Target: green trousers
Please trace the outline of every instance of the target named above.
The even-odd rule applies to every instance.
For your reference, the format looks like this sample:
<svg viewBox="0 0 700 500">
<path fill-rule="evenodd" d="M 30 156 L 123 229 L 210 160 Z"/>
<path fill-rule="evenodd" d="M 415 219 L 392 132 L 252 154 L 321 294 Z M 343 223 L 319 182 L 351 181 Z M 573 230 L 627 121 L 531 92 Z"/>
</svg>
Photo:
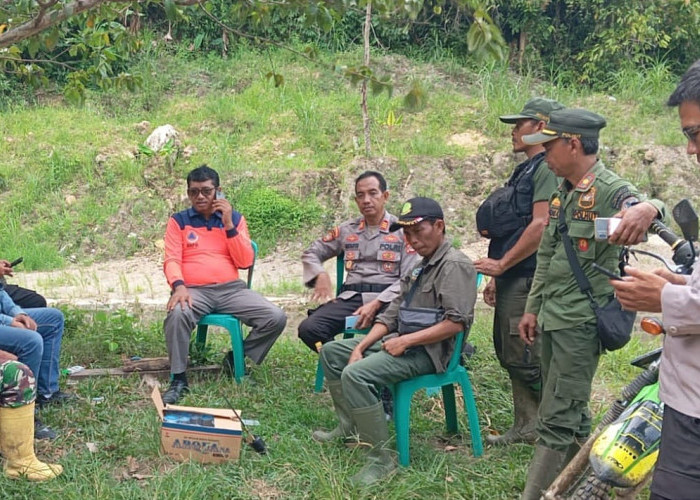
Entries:
<svg viewBox="0 0 700 500">
<path fill-rule="evenodd" d="M 595 321 L 562 330 L 546 331 L 542 332 L 542 368 L 543 384 L 537 422 L 538 444 L 555 450 L 566 451 L 575 438 L 584 438 L 590 434 L 591 426 L 590 412 L 588 406 L 593 378 L 598 365 L 601 349 L 597 333 Z"/>
<path fill-rule="evenodd" d="M 334 341 L 324 344 L 321 350 L 320 357 L 324 372 L 328 380 L 340 380 L 342 384 L 342 391 L 350 407 L 354 409 L 369 407 L 377 403 L 376 387 L 390 385 L 416 376 L 435 372 L 435 368 L 429 356 L 423 347 L 418 347 L 407 350 L 403 355 L 395 357 L 381 349 L 381 342 L 377 342 L 365 351 L 363 359 L 350 365 L 346 364 L 354 348 L 363 338 L 356 338 Z"/>
<path fill-rule="evenodd" d="M 541 360 L 541 340 L 538 336 L 533 346 L 528 346 L 519 338 L 518 325 L 524 312 L 528 295 L 533 278 L 523 277 L 513 278 L 496 278 L 496 302 L 493 326 L 493 338 L 495 351 L 501 365 L 508 373 L 510 378 L 519 380 L 529 387 L 538 388 L 541 380 L 540 366 Z"/>
</svg>

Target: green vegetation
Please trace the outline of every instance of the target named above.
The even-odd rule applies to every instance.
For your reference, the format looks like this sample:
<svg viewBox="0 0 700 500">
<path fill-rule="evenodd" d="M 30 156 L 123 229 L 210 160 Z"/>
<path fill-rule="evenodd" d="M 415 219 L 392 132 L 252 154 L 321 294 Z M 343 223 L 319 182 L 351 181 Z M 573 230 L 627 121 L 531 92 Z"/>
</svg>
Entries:
<svg viewBox="0 0 700 500">
<path fill-rule="evenodd" d="M 261 421 L 254 431 L 266 440 L 270 454 L 261 457 L 245 446 L 239 463 L 206 466 L 174 462 L 160 453 L 157 418 L 146 387 L 140 387 L 139 378 L 91 378 L 70 389 L 78 393 L 81 400 L 62 408 L 42 410 L 42 418 L 61 433 L 53 443 L 37 442 L 39 455 L 64 464 L 64 476 L 52 482 L 38 484 L 0 478 L 4 498 L 35 498 L 58 495 L 67 500 L 87 498 L 104 499 L 202 498 L 223 499 L 287 498 L 291 499 L 400 498 L 515 499 L 523 487 L 532 447 L 520 445 L 507 449 L 486 449 L 484 458 L 474 459 L 464 413 L 459 416 L 464 436 L 445 436 L 441 399 L 419 393 L 414 397 L 411 424 L 411 465 L 371 491 L 352 491 L 344 481 L 363 464 L 362 450 L 350 451 L 339 444 L 319 445 L 310 438 L 312 429 L 335 425 L 329 395 L 312 393 L 317 358 L 298 339 L 285 336 L 274 346 L 266 362 L 253 370 L 254 384 L 239 385 L 223 375 L 193 378 L 192 389 L 183 404 L 225 407 L 224 395 L 243 411 L 243 417 Z M 140 321 L 127 312 L 89 314 L 68 310 L 61 366 L 113 366 L 120 355 L 166 355 L 159 322 Z M 470 336 L 478 351 L 469 364 L 483 433 L 491 429 L 504 430 L 511 422 L 508 380 L 495 358 L 490 337 L 490 311 L 480 310 Z M 625 349 L 603 357 L 594 389 L 593 410 L 599 415 L 638 370 L 627 365 L 629 359 L 656 346 L 659 339 L 645 340 L 635 338 Z M 227 347 L 228 335 L 213 331 L 209 336 L 213 361 L 218 362 Z M 111 339 L 119 345 L 112 353 L 105 342 Z M 93 397 L 104 397 L 103 404 L 90 404 Z M 95 444 L 92 453 L 86 444 Z"/>
</svg>

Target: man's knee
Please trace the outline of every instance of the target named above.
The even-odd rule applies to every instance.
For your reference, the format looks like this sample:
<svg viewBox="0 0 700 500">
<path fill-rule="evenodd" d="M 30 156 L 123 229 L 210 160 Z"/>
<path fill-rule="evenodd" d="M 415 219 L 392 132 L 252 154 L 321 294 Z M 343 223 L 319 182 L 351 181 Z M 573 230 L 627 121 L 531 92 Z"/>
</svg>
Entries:
<svg viewBox="0 0 700 500">
<path fill-rule="evenodd" d="M 171 338 L 176 335 L 181 334 L 187 334 L 188 338 L 195 325 L 191 317 L 189 310 L 185 310 L 177 305 L 175 308 L 168 312 L 164 321 L 164 330 L 166 338 Z"/>
<path fill-rule="evenodd" d="M 276 333 L 276 334 L 280 334 L 284 329 L 286 325 L 287 321 L 287 316 L 285 312 L 280 308 L 275 306 L 271 313 L 270 318 L 270 329 Z"/>
</svg>

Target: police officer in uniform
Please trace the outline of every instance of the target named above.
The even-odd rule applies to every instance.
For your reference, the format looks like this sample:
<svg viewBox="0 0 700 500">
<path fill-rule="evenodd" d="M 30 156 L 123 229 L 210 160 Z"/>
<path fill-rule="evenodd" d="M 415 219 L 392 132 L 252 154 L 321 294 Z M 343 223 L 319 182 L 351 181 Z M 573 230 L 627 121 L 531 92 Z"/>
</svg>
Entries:
<svg viewBox="0 0 700 500">
<path fill-rule="evenodd" d="M 485 440 L 492 445 L 506 445 L 523 442 L 534 443 L 537 412 L 541 384 L 539 339 L 530 347 L 519 338 L 517 326 L 522 316 L 536 266 L 536 251 L 548 219 L 548 204 L 550 196 L 557 188 L 557 179 L 544 161 L 544 148 L 541 144 L 529 145 L 522 141 L 523 136 L 539 132 L 545 127 L 552 111 L 565 108 L 562 104 L 552 99 L 534 98 L 527 102 L 520 113 L 499 117 L 502 122 L 514 125 L 511 133 L 513 152 L 526 154 L 527 159 L 515 168 L 505 187 L 497 190 L 477 210 L 477 227 L 482 235 L 490 238 L 488 257 L 474 261 L 477 271 L 493 277 L 484 289 L 484 301 L 495 308 L 493 330 L 494 347 L 501 366 L 506 369 L 511 380 L 514 414 L 514 425 L 502 435 L 488 435 Z"/>
<path fill-rule="evenodd" d="M 414 250 L 404 242 L 403 230 L 390 231 L 390 225 L 398 219 L 384 210 L 389 196 L 386 180 L 379 172 L 365 171 L 355 181 L 355 200 L 362 216 L 337 226 L 321 239 L 317 240 L 302 255 L 303 279 L 306 286 L 315 288 L 312 300 L 323 301 L 333 298 L 330 277 L 323 267 L 323 262 L 344 253 L 346 277 L 339 295 L 311 312 L 308 318 L 299 325 L 298 334 L 302 341 L 315 353 L 318 349 L 318 343 L 324 344 L 344 330 L 346 316 L 359 315 L 355 328 L 364 328 L 370 326 L 376 315 L 397 296 L 400 290 L 399 278 L 412 269 L 418 258 Z"/>
<path fill-rule="evenodd" d="M 543 384 L 537 424 L 537 445 L 528 472 L 522 500 L 538 499 L 579 447 L 578 443 L 590 434 L 591 423 L 588 405 L 592 382 L 602 350 L 596 328 L 596 318 L 587 298 L 580 290 L 571 269 L 557 224 L 560 211 L 564 211 L 566 225 L 581 267 L 592 287 L 595 300 L 603 307 L 610 299 L 613 290 L 606 276 L 595 271 L 592 263 L 615 269 L 619 253 L 614 244 L 631 244 L 641 241 L 654 218 L 665 216 L 664 204 L 656 200 L 646 201 L 634 186 L 607 169 L 597 157 L 599 132 L 606 124 L 604 117 L 583 109 L 565 109 L 552 112 L 548 126 L 539 133 L 522 137 L 525 144 L 544 144 L 546 161 L 556 176 L 565 178 L 550 199 L 549 208 L 550 219 L 538 250 L 536 272 L 519 329 L 522 340 L 532 346 L 537 336 L 542 335 L 542 370 Z M 594 236 L 594 218 L 599 217 L 612 217 L 618 215 L 623 217 L 619 227 L 607 241 L 595 241 Z"/>
</svg>

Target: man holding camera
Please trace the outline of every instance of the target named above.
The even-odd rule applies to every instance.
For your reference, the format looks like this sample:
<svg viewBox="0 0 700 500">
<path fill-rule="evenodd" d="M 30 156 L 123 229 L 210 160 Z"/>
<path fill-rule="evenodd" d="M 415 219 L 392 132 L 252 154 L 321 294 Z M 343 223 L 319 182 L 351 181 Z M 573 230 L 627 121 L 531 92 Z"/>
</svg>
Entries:
<svg viewBox="0 0 700 500">
<path fill-rule="evenodd" d="M 538 438 L 534 456 L 529 467 L 522 500 L 537 500 L 578 449 L 590 432 L 591 420 L 588 405 L 592 381 L 602 349 L 597 330 L 596 315 L 587 298 L 579 287 L 565 249 L 564 238 L 570 238 L 574 256 L 592 287 L 592 295 L 601 307 L 609 302 L 612 290 L 607 278 L 593 270 L 593 262 L 608 268 L 614 268 L 619 257 L 615 244 L 631 244 L 641 241 L 654 218 L 664 215 L 664 204 L 657 201 L 644 201 L 634 186 L 607 169 L 597 157 L 599 132 L 606 124 L 604 117 L 583 109 L 563 109 L 552 112 L 547 126 L 539 133 L 522 137 L 525 144 L 544 144 L 545 157 L 550 169 L 564 180 L 549 200 L 549 222 L 538 249 L 536 270 L 524 313 L 519 325 L 520 336 L 526 344 L 532 345 L 538 335 L 542 335 L 542 389 L 536 429 Z M 598 217 L 622 216 L 618 229 L 607 240 L 599 241 L 594 240 L 594 220 Z M 568 235 L 561 235 L 558 226 L 566 223 Z"/>
<path fill-rule="evenodd" d="M 697 498 L 700 489 L 700 374 L 700 266 L 696 264 L 691 276 L 676 275 L 665 269 L 659 269 L 650 274 L 628 266 L 623 281 L 610 281 L 624 309 L 638 311 L 661 312 L 666 333 L 659 372 L 660 386 L 659 395 L 665 405 L 664 409 L 660 450 L 653 477 L 650 500 L 689 500 Z M 695 156 L 700 164 L 700 59 L 689 68 L 668 100 L 668 106 L 678 106 L 682 130 L 687 139 L 687 153 Z"/>
</svg>

